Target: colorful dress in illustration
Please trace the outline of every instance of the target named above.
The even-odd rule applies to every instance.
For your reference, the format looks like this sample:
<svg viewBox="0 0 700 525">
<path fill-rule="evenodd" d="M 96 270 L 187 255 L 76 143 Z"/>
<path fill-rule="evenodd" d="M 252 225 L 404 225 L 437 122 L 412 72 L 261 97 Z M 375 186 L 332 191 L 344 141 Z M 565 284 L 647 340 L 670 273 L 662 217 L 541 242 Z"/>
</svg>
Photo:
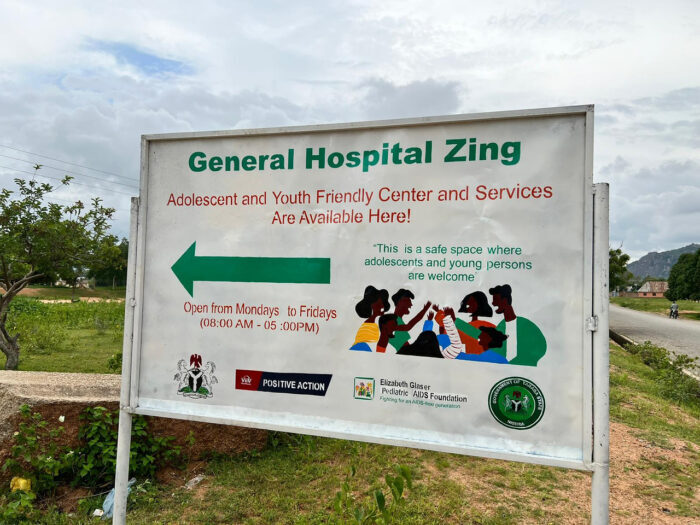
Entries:
<svg viewBox="0 0 700 525">
<path fill-rule="evenodd" d="M 359 328 L 355 336 L 355 340 L 349 350 L 372 352 L 373 350 L 372 346 L 378 342 L 380 337 L 380 329 L 376 322 L 377 318 L 390 308 L 388 300 L 388 291 L 384 289 L 380 290 L 370 285 L 365 288 L 363 299 L 356 304 L 355 309 L 357 315 L 365 320 Z"/>
</svg>

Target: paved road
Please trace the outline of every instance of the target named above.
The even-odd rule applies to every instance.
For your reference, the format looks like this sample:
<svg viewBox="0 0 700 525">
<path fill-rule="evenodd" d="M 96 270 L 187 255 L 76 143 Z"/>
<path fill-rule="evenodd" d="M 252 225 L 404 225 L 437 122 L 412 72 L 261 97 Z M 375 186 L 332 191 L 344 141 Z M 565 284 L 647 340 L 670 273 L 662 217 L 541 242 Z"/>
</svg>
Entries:
<svg viewBox="0 0 700 525">
<path fill-rule="evenodd" d="M 610 314 L 609 319 L 610 329 L 635 341 L 640 343 L 648 340 L 657 345 L 678 353 L 683 353 L 695 357 L 700 357 L 700 322 L 680 319 L 674 320 L 664 316 L 629 309 L 610 304 Z"/>
</svg>

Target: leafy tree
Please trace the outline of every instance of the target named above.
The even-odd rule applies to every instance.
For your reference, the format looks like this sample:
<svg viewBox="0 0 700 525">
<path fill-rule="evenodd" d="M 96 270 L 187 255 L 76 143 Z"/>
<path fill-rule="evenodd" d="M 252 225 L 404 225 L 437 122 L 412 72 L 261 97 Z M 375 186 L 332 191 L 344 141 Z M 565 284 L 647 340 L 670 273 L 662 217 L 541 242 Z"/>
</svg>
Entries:
<svg viewBox="0 0 700 525">
<path fill-rule="evenodd" d="M 104 286 L 122 286 L 126 285 L 128 249 L 129 244 L 127 238 L 122 238 L 118 245 L 112 238 L 106 238 L 102 244 L 101 250 L 101 256 L 97 265 L 93 266 L 88 273 L 88 277 L 95 278 L 97 285 Z"/>
<path fill-rule="evenodd" d="M 11 303 L 20 291 L 33 282 L 49 277 L 53 280 L 59 277 L 72 277 L 78 269 L 92 266 L 99 257 L 99 247 L 107 240 L 115 238 L 108 234 L 110 220 L 114 210 L 103 206 L 100 199 L 94 198 L 89 209 L 80 201 L 70 205 L 61 205 L 54 203 L 45 203 L 44 198 L 54 189 L 51 185 L 31 180 L 15 179 L 18 189 L 16 195 L 8 189 L 0 190 L 0 289 L 0 351 L 6 355 L 6 369 L 18 369 L 20 351 L 19 334 L 10 335 L 7 329 L 7 320 Z M 72 178 L 65 177 L 61 183 L 67 186 Z"/>
<path fill-rule="evenodd" d="M 665 295 L 669 300 L 688 299 L 700 300 L 700 249 L 695 253 L 682 254 L 670 272 L 668 281 L 669 287 Z"/>
<path fill-rule="evenodd" d="M 616 290 L 628 284 L 632 280 L 633 275 L 627 268 L 627 263 L 629 262 L 630 256 L 622 252 L 621 248 L 609 249 L 609 288 L 612 290 Z"/>
</svg>

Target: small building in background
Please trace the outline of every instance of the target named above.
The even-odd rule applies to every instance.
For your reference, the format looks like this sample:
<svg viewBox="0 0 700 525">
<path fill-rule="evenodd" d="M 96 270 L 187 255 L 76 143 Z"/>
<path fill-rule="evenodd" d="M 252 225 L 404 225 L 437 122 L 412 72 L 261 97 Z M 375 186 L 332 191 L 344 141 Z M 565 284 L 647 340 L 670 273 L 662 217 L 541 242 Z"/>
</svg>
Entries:
<svg viewBox="0 0 700 525">
<path fill-rule="evenodd" d="M 664 297 L 664 293 L 668 290 L 668 281 L 647 281 L 640 287 L 636 293 L 636 297 Z"/>
</svg>

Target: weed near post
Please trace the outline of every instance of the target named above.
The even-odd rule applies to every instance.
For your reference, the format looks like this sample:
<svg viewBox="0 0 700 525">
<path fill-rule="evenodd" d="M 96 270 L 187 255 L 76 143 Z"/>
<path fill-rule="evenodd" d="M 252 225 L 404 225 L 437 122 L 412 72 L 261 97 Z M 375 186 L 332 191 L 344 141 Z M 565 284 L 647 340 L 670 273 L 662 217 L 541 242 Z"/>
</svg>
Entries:
<svg viewBox="0 0 700 525">
<path fill-rule="evenodd" d="M 374 489 L 370 502 L 358 503 L 352 494 L 350 483 L 356 475 L 356 468 L 352 464 L 350 471 L 341 485 L 341 490 L 337 492 L 333 502 L 336 513 L 344 520 L 349 519 L 359 525 L 384 525 L 394 523 L 399 523 L 400 512 L 405 502 L 404 488 L 412 489 L 412 474 L 409 467 L 402 465 L 395 465 L 394 469 L 397 475 L 393 476 L 387 474 L 384 479 L 392 499 L 388 500 L 381 488 Z"/>
</svg>

